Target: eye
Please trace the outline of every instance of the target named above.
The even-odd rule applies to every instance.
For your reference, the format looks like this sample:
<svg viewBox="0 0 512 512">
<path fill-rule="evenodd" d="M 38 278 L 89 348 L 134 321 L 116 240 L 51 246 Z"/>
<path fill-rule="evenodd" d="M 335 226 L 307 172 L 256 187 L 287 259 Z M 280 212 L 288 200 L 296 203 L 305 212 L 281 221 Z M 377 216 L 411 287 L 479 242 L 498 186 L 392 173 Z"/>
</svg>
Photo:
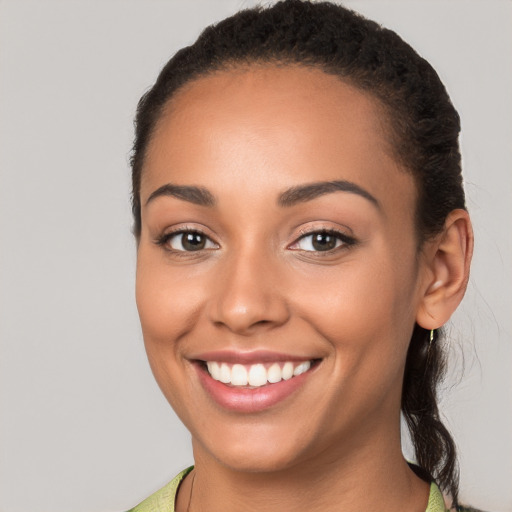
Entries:
<svg viewBox="0 0 512 512">
<path fill-rule="evenodd" d="M 191 252 L 218 248 L 218 245 L 213 242 L 209 237 L 198 231 L 189 230 L 185 231 L 180 231 L 164 235 L 158 242 L 158 244 L 164 246 L 169 250 L 183 252 Z"/>
<path fill-rule="evenodd" d="M 289 249 L 313 252 L 324 252 L 331 251 L 345 245 L 352 245 L 355 243 L 354 239 L 336 231 L 322 230 L 309 233 L 301 236 Z"/>
</svg>

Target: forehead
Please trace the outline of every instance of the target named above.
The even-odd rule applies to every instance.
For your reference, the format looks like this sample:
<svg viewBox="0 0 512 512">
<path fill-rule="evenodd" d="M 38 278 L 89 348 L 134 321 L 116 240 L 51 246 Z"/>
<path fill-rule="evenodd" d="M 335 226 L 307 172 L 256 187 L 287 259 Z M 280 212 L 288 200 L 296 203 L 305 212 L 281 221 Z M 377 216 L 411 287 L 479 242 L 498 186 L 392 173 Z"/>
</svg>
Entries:
<svg viewBox="0 0 512 512">
<path fill-rule="evenodd" d="M 401 201 L 409 208 L 414 205 L 414 188 L 411 175 L 403 170 L 394 158 L 386 127 L 388 121 L 383 107 L 377 99 L 334 76 L 317 69 L 300 66 L 253 65 L 219 71 L 192 81 L 176 93 L 166 107 L 158 123 L 148 149 L 142 184 L 142 201 L 155 188 L 169 181 L 215 187 L 222 177 L 243 186 L 249 179 L 284 188 L 300 182 L 347 179 L 363 186 L 375 195 Z"/>
</svg>

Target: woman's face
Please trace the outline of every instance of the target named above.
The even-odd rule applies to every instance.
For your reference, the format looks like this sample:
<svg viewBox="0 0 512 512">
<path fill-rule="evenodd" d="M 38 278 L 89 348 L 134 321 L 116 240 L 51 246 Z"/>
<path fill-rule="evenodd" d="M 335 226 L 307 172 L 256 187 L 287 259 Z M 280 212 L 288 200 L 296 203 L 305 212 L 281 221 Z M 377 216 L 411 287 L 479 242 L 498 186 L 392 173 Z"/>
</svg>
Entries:
<svg viewBox="0 0 512 512">
<path fill-rule="evenodd" d="M 138 250 L 137 301 L 149 361 L 160 388 L 192 434 L 196 456 L 217 461 L 235 469 L 254 471 L 277 470 L 319 457 L 333 458 L 368 449 L 383 439 L 398 439 L 400 398 L 407 347 L 421 300 L 424 269 L 414 228 L 415 188 L 412 176 L 400 169 L 389 146 L 379 104 L 364 93 L 321 71 L 297 67 L 255 67 L 221 72 L 196 80 L 175 95 L 159 123 L 149 147 L 141 183 L 142 229 Z"/>
</svg>

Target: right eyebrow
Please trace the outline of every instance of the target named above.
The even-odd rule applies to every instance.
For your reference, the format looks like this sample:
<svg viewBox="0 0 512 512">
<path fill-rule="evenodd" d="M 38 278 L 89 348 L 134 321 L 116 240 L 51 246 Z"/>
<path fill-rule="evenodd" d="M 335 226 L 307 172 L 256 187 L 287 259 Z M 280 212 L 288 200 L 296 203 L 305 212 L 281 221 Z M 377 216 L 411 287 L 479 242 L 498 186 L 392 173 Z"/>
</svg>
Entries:
<svg viewBox="0 0 512 512">
<path fill-rule="evenodd" d="M 216 200 L 212 193 L 203 187 L 184 185 L 177 185 L 169 183 L 160 187 L 151 193 L 145 204 L 147 205 L 156 198 L 164 196 L 170 196 L 202 206 L 211 207 L 215 206 Z"/>
<path fill-rule="evenodd" d="M 309 201 L 324 195 L 340 191 L 356 194 L 366 199 L 380 210 L 380 205 L 377 199 L 366 190 L 354 183 L 344 180 L 336 180 L 332 181 L 316 182 L 293 187 L 283 192 L 278 199 L 278 205 L 285 207 L 289 207 L 299 203 Z"/>
</svg>

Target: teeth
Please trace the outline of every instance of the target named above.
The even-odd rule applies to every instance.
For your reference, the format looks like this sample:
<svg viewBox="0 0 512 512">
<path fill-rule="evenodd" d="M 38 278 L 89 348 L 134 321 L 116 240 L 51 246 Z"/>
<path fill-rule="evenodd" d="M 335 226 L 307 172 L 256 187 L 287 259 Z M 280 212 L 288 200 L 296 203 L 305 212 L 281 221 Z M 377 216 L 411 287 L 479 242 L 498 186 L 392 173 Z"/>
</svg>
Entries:
<svg viewBox="0 0 512 512">
<path fill-rule="evenodd" d="M 247 371 L 244 366 L 239 364 L 235 364 L 232 368 L 231 373 L 231 384 L 238 386 L 246 386 L 248 382 L 247 377 Z"/>
<path fill-rule="evenodd" d="M 220 380 L 220 371 L 219 364 L 216 362 L 208 362 L 207 364 L 208 370 L 212 377 L 216 380 Z"/>
<path fill-rule="evenodd" d="M 256 387 L 261 386 L 267 383 L 267 373 L 264 366 L 261 364 L 251 365 L 249 372 L 248 378 L 248 382 L 250 386 L 254 386 Z"/>
<path fill-rule="evenodd" d="M 304 361 L 299 363 L 285 362 L 284 364 L 274 363 L 267 368 L 265 365 L 260 363 L 246 366 L 239 364 L 230 365 L 226 363 L 221 363 L 213 361 L 208 361 L 207 364 L 208 371 L 213 379 L 234 386 L 243 386 L 260 387 L 270 383 L 277 383 L 283 380 L 288 380 L 295 376 L 299 376 L 309 370 L 311 366 L 311 361 Z"/>
<path fill-rule="evenodd" d="M 292 363 L 290 362 L 286 362 L 283 368 L 282 373 L 282 377 L 284 380 L 288 380 L 293 376 L 294 368 Z"/>
<path fill-rule="evenodd" d="M 282 379 L 282 372 L 280 367 L 278 363 L 275 363 L 268 369 L 267 374 L 267 379 L 269 383 L 276 383 L 281 381 Z"/>
<path fill-rule="evenodd" d="M 305 372 L 310 369 L 311 364 L 310 361 L 309 361 L 302 363 L 295 368 L 292 375 L 297 376 Z"/>
<path fill-rule="evenodd" d="M 222 363 L 220 369 L 220 379 L 219 377 L 220 382 L 225 383 L 230 383 L 231 381 L 231 370 L 227 364 L 226 363 Z"/>
</svg>

